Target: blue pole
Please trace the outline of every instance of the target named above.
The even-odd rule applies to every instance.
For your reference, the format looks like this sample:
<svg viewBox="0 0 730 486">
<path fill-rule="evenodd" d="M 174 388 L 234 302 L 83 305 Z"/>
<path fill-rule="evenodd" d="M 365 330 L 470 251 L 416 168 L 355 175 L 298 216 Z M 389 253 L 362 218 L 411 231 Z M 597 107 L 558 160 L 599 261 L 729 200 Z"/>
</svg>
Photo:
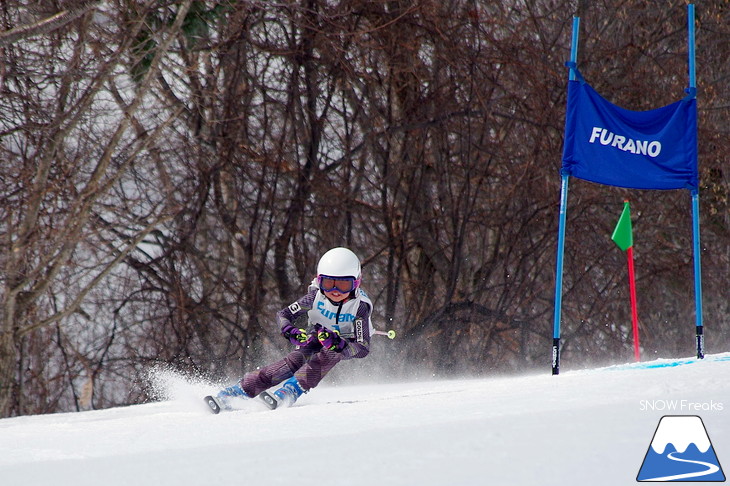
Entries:
<svg viewBox="0 0 730 486">
<path fill-rule="evenodd" d="M 704 334 L 702 310 L 701 265 L 701 255 L 699 213 L 699 189 L 694 189 L 691 194 L 692 202 L 693 234 L 693 251 L 694 265 L 695 295 L 696 345 L 697 358 L 701 359 L 705 356 L 704 339 Z M 695 11 L 694 4 L 688 4 L 688 42 L 689 86 L 691 90 L 696 89 L 695 48 Z"/>
<path fill-rule="evenodd" d="M 552 374 L 555 375 L 559 374 L 560 361 L 560 331 L 562 299 L 562 285 L 566 218 L 568 194 L 569 182 L 569 175 L 566 173 L 561 173 L 561 187 L 560 206 L 556 271 L 556 283 L 555 290 L 553 335 L 552 356 Z M 580 18 L 576 16 L 573 17 L 570 62 L 577 63 L 578 44 L 579 36 Z M 569 72 L 569 81 L 575 81 L 575 75 L 572 69 Z"/>
<path fill-rule="evenodd" d="M 699 194 L 698 190 L 692 190 L 693 236 L 694 276 L 695 283 L 696 333 L 696 344 L 697 358 L 701 359 L 705 356 L 704 341 L 704 336 L 702 312 L 702 296 L 701 275 L 700 252 L 700 236 L 699 213 Z"/>
<path fill-rule="evenodd" d="M 570 59 L 572 63 L 577 63 L 578 44 L 579 34 L 580 18 L 574 15 L 573 20 L 572 32 L 571 47 L 571 54 Z M 575 78 L 574 70 L 570 70 L 569 75 L 569 80 L 574 82 Z"/>
<path fill-rule="evenodd" d="M 561 318 L 562 296 L 562 285 L 564 254 L 564 246 L 567 206 L 569 183 L 569 175 L 564 172 L 561 176 L 561 190 L 557 252 L 554 318 L 554 326 L 552 356 L 552 374 L 555 375 L 559 374 L 560 360 L 560 332 Z"/>
<path fill-rule="evenodd" d="M 695 13 L 694 4 L 688 4 L 688 39 L 689 47 L 688 51 L 689 59 L 689 84 L 690 88 L 696 88 L 695 57 Z"/>
</svg>

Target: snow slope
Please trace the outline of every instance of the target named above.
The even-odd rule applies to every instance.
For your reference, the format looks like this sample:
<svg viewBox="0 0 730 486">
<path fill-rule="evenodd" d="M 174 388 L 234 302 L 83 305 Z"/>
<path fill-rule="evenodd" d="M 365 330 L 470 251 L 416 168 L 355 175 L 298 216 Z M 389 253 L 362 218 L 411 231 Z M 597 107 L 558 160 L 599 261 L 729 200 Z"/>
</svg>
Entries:
<svg viewBox="0 0 730 486">
<path fill-rule="evenodd" d="M 206 411 L 201 396 L 214 390 L 209 385 L 190 383 L 175 376 L 163 376 L 160 385 L 171 398 L 157 403 L 91 412 L 0 419 L 0 485 L 223 485 L 265 484 L 270 485 L 513 485 L 633 485 L 662 415 L 700 415 L 721 464 L 730 465 L 730 354 L 708 356 L 707 360 L 667 360 L 581 371 L 502 378 L 320 387 L 304 397 L 292 408 L 269 412 L 252 402 L 242 410 L 215 416 Z"/>
</svg>

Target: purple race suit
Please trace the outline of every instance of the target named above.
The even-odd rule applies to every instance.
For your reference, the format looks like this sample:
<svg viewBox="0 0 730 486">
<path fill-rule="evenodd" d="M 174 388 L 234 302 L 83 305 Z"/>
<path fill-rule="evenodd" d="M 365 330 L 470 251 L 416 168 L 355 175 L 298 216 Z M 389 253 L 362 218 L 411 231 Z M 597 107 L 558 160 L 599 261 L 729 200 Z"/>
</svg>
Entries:
<svg viewBox="0 0 730 486">
<path fill-rule="evenodd" d="M 310 286 L 309 292 L 299 299 L 277 313 L 277 321 L 282 328 L 290 324 L 311 331 L 318 325 L 338 331 L 347 344 L 341 352 L 324 349 L 318 340 L 314 339 L 306 345 L 300 346 L 280 360 L 257 370 L 246 374 L 241 381 L 242 388 L 250 396 L 255 396 L 295 375 L 302 389 L 307 390 L 315 387 L 322 379 L 339 361 L 355 358 L 363 358 L 368 355 L 370 348 L 370 339 L 373 329 L 371 321 L 372 303 L 366 293 L 360 288 L 355 289 L 347 302 L 333 303 L 316 287 Z"/>
</svg>

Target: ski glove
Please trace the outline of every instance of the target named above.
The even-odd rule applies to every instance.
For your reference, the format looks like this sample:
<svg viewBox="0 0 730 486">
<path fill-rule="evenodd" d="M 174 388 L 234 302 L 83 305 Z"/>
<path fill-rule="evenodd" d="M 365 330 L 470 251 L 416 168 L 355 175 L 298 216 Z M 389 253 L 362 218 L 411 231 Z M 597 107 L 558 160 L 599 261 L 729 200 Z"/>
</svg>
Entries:
<svg viewBox="0 0 730 486">
<path fill-rule="evenodd" d="M 326 349 L 338 352 L 342 352 L 346 345 L 347 345 L 347 341 L 340 336 L 338 331 L 330 330 L 324 327 L 321 327 L 318 332 L 317 337 L 321 345 Z"/>
<path fill-rule="evenodd" d="M 282 335 L 289 340 L 292 344 L 300 346 L 308 343 L 310 337 L 305 329 L 297 328 L 287 323 L 282 329 Z"/>
</svg>

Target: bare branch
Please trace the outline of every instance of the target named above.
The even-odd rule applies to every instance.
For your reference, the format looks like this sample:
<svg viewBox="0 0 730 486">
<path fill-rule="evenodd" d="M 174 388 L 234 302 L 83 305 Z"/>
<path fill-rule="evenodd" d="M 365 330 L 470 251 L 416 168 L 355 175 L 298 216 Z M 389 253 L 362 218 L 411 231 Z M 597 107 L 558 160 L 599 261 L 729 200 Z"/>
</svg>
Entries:
<svg viewBox="0 0 730 486">
<path fill-rule="evenodd" d="M 78 7 L 61 11 L 54 15 L 31 24 L 22 25 L 5 31 L 0 31 L 0 48 L 28 38 L 44 35 L 62 27 L 101 5 L 102 1 L 87 1 L 79 4 Z"/>
</svg>

